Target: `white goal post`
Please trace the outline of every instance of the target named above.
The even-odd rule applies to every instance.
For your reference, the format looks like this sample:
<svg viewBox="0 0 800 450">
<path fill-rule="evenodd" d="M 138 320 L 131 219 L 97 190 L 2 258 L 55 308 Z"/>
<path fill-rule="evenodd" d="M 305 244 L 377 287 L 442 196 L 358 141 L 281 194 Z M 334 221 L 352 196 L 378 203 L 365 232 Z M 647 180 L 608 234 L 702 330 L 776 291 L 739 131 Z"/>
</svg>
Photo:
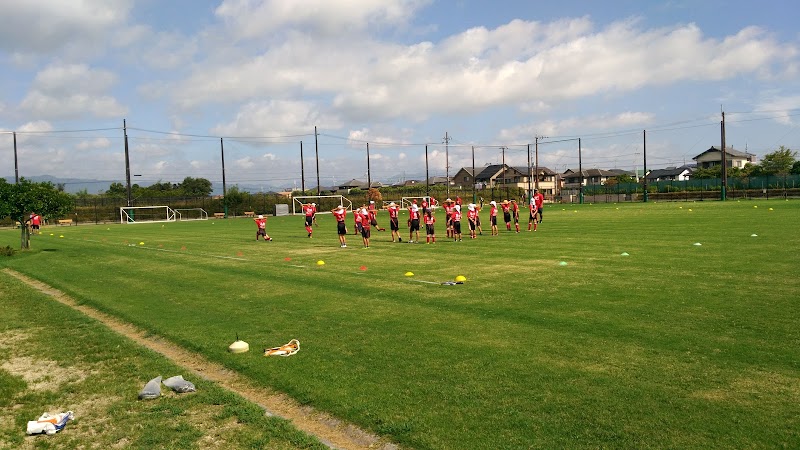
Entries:
<svg viewBox="0 0 800 450">
<path fill-rule="evenodd" d="M 438 206 L 438 202 L 436 205 L 431 205 L 431 196 L 420 196 L 418 197 L 402 197 L 401 201 L 400 206 L 405 209 L 411 207 L 414 200 L 417 200 L 418 205 L 420 208 L 423 201 L 430 205 L 433 210 Z"/>
<path fill-rule="evenodd" d="M 174 210 L 177 215 L 177 221 L 200 220 L 208 220 L 208 214 L 204 209 L 200 208 L 186 208 L 184 209 L 176 209 Z"/>
<path fill-rule="evenodd" d="M 303 214 L 303 205 L 311 203 L 316 203 L 318 213 L 329 213 L 331 210 L 340 205 L 344 206 L 346 210 L 352 211 L 352 201 L 341 195 L 324 195 L 320 196 L 295 196 L 292 200 L 292 215 Z"/>
<path fill-rule="evenodd" d="M 176 221 L 176 214 L 174 210 L 168 206 L 144 206 L 142 207 L 120 207 L 120 219 L 121 223 L 129 224 L 157 222 L 172 222 Z"/>
</svg>

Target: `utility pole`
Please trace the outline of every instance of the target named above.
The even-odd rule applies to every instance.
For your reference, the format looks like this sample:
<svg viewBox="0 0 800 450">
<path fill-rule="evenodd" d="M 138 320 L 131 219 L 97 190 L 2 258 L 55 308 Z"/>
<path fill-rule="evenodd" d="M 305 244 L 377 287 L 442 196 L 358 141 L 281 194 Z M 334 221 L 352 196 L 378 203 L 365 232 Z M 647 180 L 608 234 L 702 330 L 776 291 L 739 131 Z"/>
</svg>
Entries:
<svg viewBox="0 0 800 450">
<path fill-rule="evenodd" d="M 425 148 L 425 160 L 426 192 L 426 196 L 430 196 L 429 175 L 428 153 L 428 145 L 426 145 Z"/>
<path fill-rule="evenodd" d="M 528 183 L 527 196 L 529 201 L 532 196 L 531 185 L 531 179 L 533 175 L 532 169 L 531 160 L 530 144 L 527 144 L 527 157 L 528 179 Z M 538 137 L 534 138 L 538 140 Z"/>
<path fill-rule="evenodd" d="M 444 141 L 446 148 L 446 184 L 447 188 L 446 189 L 448 199 L 450 195 L 450 191 L 449 168 L 449 144 L 450 138 L 447 131 L 445 135 Z"/>
<path fill-rule="evenodd" d="M 721 130 L 721 200 L 726 200 L 727 182 L 727 166 L 726 143 L 725 122 L 725 118 L 724 111 L 722 111 Z"/>
<path fill-rule="evenodd" d="M 304 196 L 305 194 L 305 187 L 304 166 L 303 147 L 303 143 L 304 142 L 300 141 L 300 151 L 301 173 L 301 189 L 303 193 Z"/>
<path fill-rule="evenodd" d="M 537 135 L 536 137 L 535 135 L 535 168 L 536 172 L 535 185 L 535 189 L 539 189 L 539 178 L 538 153 L 538 141 L 541 139 L 548 138 L 545 136 L 541 136 Z"/>
<path fill-rule="evenodd" d="M 14 157 L 15 171 L 15 184 L 19 184 L 19 171 L 18 166 L 17 147 L 16 132 L 12 132 L 13 138 Z"/>
<path fill-rule="evenodd" d="M 228 203 L 227 198 L 226 179 L 225 170 L 224 149 L 223 138 L 220 138 L 221 159 L 222 169 L 223 194 L 224 215 L 227 219 L 228 213 Z"/>
<path fill-rule="evenodd" d="M 579 204 L 583 204 L 584 202 L 583 186 L 584 182 L 584 175 L 582 170 L 582 166 L 581 143 L 581 138 L 578 138 L 579 161 L 580 184 L 579 187 Z"/>
<path fill-rule="evenodd" d="M 371 179 L 370 160 L 369 147 L 369 143 L 366 143 L 367 168 L 367 177 L 368 193 L 371 186 Z"/>
<path fill-rule="evenodd" d="M 643 183 L 643 200 L 645 203 L 648 202 L 649 193 L 648 192 L 647 178 L 646 149 L 646 130 L 643 130 L 643 176 L 644 174 Z"/>
<path fill-rule="evenodd" d="M 473 203 L 477 203 L 476 190 L 475 169 L 475 165 L 474 146 L 471 147 L 472 159 L 472 174 L 471 178 L 473 195 Z"/>
<path fill-rule="evenodd" d="M 127 134 L 126 119 L 123 119 L 124 146 L 125 159 L 126 171 L 126 184 L 127 206 L 130 207 L 131 205 L 131 182 L 130 173 L 129 150 L 128 138 Z"/>
<path fill-rule="evenodd" d="M 316 126 L 314 127 L 315 141 L 316 167 L 317 177 L 317 195 L 320 196 L 321 194 L 320 178 L 319 167 L 318 144 L 318 137 L 317 128 Z"/>
<path fill-rule="evenodd" d="M 502 167 L 502 171 L 501 180 L 504 187 L 505 185 L 505 178 L 506 174 L 505 165 L 505 151 L 506 147 L 504 146 L 500 146 L 502 157 L 501 161 Z M 505 197 L 507 200 L 508 196 L 508 192 L 506 187 L 505 191 L 506 193 Z"/>
</svg>

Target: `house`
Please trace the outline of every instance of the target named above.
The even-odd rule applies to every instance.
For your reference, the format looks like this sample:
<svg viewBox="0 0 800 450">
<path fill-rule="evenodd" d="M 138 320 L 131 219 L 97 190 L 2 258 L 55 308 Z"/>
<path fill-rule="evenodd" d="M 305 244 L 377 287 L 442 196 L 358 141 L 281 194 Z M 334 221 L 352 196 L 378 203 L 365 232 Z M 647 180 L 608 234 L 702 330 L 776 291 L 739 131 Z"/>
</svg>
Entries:
<svg viewBox="0 0 800 450">
<path fill-rule="evenodd" d="M 428 179 L 428 184 L 431 185 L 447 185 L 448 183 L 448 178 L 446 177 L 438 176 L 434 176 L 429 178 Z M 449 181 L 451 186 L 453 185 L 453 178 L 451 177 Z"/>
<path fill-rule="evenodd" d="M 464 188 L 471 188 L 475 183 L 475 179 L 473 169 L 467 168 L 462 167 L 452 178 L 452 185 L 457 187 Z"/>
<path fill-rule="evenodd" d="M 743 168 L 747 163 L 756 164 L 756 156 L 747 152 L 738 151 L 730 147 L 725 148 L 727 167 L 730 168 L 734 167 Z M 712 147 L 693 158 L 697 163 L 697 168 L 710 168 L 721 164 L 722 156 L 721 150 L 717 147 Z"/>
<path fill-rule="evenodd" d="M 538 181 L 538 189 L 548 199 L 556 194 L 560 187 L 560 176 L 555 171 L 543 166 L 538 166 L 538 173 L 536 167 L 531 167 L 530 172 L 532 176 L 530 183 L 532 189 L 537 187 L 537 179 Z M 515 169 L 528 175 L 528 167 L 516 167 Z M 527 189 L 528 177 L 526 176 L 524 181 L 525 185 L 520 187 Z"/>
<path fill-rule="evenodd" d="M 650 170 L 646 176 L 647 181 L 657 182 L 658 181 L 684 181 L 690 179 L 692 172 L 692 167 L 688 166 L 683 166 L 679 167 L 669 167 L 665 169 Z"/>
<path fill-rule="evenodd" d="M 527 187 L 527 168 L 522 172 L 510 166 L 501 164 L 487 165 L 475 175 L 475 182 L 481 184 L 484 188 L 501 187 L 510 187 L 524 182 Z"/>
<path fill-rule="evenodd" d="M 620 174 L 607 170 L 594 168 L 580 171 L 569 169 L 562 174 L 564 181 L 564 188 L 569 189 L 576 189 L 582 184 L 583 186 L 592 185 L 604 185 L 608 179 L 616 177 Z"/>
<path fill-rule="evenodd" d="M 380 182 L 373 181 L 371 186 L 367 186 L 367 182 L 354 179 L 341 183 L 340 183 L 335 191 L 342 193 L 348 193 L 354 189 L 367 190 L 369 187 L 375 188 L 379 188 L 383 186 Z"/>
</svg>

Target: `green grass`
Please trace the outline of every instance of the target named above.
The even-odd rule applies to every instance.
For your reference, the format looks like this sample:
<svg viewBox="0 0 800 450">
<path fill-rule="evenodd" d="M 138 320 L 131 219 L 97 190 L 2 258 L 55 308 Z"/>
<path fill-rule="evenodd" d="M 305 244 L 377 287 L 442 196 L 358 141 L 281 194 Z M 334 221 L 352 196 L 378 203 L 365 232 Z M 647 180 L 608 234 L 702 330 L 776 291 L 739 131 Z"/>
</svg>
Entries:
<svg viewBox="0 0 800 450">
<path fill-rule="evenodd" d="M 391 244 L 388 233 L 373 233 L 372 248 L 362 249 L 356 236 L 348 236 L 349 249 L 339 249 L 331 216 L 321 216 L 313 239 L 307 239 L 300 217 L 270 218 L 267 228 L 275 242 L 254 242 L 255 226 L 250 218 L 184 223 L 47 228 L 32 240 L 33 250 L 0 259 L 3 264 L 62 289 L 80 301 L 117 316 L 202 354 L 263 384 L 413 448 L 644 447 L 800 447 L 800 350 L 800 254 L 800 202 L 775 201 L 547 206 L 540 232 L 500 233 L 458 243 L 446 241 L 440 213 L 437 245 Z M 301 352 L 290 358 L 266 359 L 255 352 L 232 356 L 224 350 L 237 333 L 255 348 L 280 345 L 295 337 L 301 341 Z M 18 230 L 0 232 L 0 247 L 18 242 Z M 459 274 L 468 277 L 465 285 L 445 286 L 414 281 L 446 282 Z"/>
<path fill-rule="evenodd" d="M 0 448 L 168 448 L 172 449 L 221 448 L 327 448 L 293 428 L 285 421 L 266 417 L 261 408 L 181 369 L 164 358 L 138 346 L 79 313 L 34 290 L 5 274 L 0 272 L 0 425 Z M 159 374 L 167 376 L 182 374 L 197 386 L 197 393 L 176 395 L 162 385 L 162 396 L 155 400 L 139 401 L 137 395 L 147 381 Z M 25 436 L 27 421 L 36 419 L 44 412 L 63 412 L 73 410 L 76 418 L 55 436 Z"/>
</svg>

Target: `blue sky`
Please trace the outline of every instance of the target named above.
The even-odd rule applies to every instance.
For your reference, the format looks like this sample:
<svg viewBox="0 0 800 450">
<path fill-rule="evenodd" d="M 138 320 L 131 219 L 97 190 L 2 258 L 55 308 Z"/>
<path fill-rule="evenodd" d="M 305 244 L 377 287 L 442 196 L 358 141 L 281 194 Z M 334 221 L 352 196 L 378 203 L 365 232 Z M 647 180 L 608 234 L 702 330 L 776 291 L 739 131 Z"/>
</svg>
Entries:
<svg viewBox="0 0 800 450">
<path fill-rule="evenodd" d="M 424 175 L 427 144 L 430 175 L 454 174 L 461 166 L 478 166 L 502 161 L 519 166 L 527 166 L 528 146 L 540 135 L 539 164 L 558 171 L 578 167 L 578 137 L 583 167 L 641 169 L 645 129 L 648 168 L 680 165 L 720 141 L 721 109 L 726 112 L 727 145 L 761 156 L 781 146 L 800 149 L 800 34 L 796 29 L 797 6 L 791 1 L 584 1 L 284 0 L 95 0 L 0 0 L 4 12 L 0 19 L 0 131 L 17 131 L 20 174 L 125 181 L 122 121 L 127 119 L 132 172 L 140 176 L 133 181 L 180 181 L 186 176 L 222 179 L 220 140 L 223 136 L 227 183 L 275 188 L 300 186 L 300 141 L 304 151 L 306 187 L 316 186 L 314 127 L 319 131 L 320 182 L 326 186 L 353 178 L 366 179 L 366 146 L 369 142 L 372 179 L 392 182 Z M 14 175 L 12 135 L 0 133 L 0 176 Z M 445 149 L 445 133 L 452 138 Z"/>
</svg>

